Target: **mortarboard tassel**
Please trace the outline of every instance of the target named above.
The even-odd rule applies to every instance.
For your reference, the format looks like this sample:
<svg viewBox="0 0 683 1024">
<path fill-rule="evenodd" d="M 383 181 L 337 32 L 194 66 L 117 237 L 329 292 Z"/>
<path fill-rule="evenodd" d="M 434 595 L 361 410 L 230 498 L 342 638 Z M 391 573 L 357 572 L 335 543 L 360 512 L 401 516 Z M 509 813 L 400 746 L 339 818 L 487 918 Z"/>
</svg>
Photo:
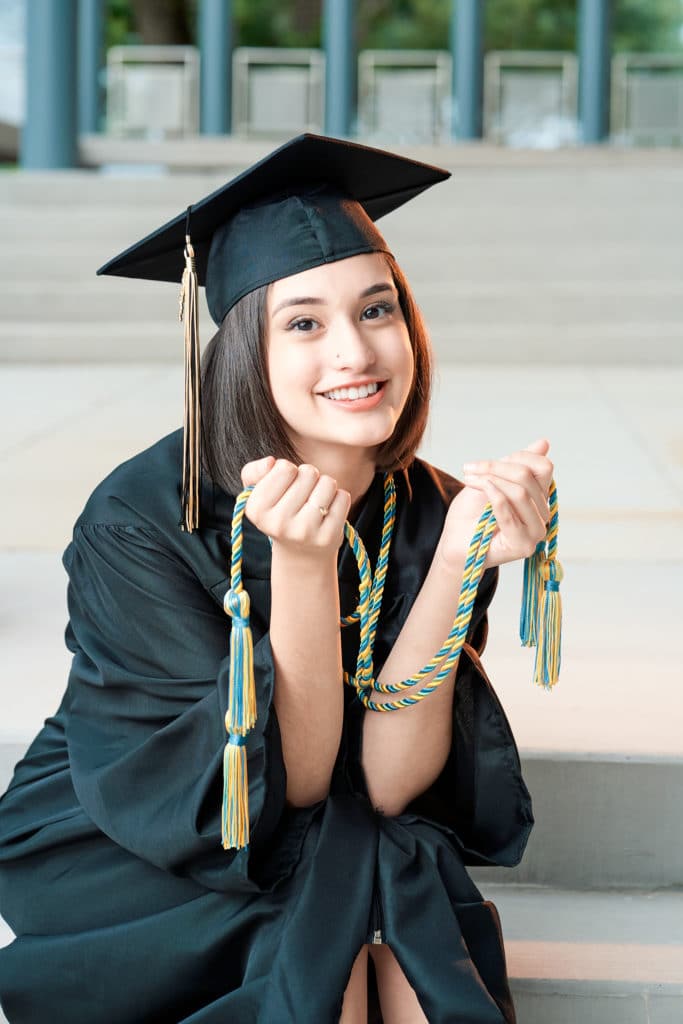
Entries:
<svg viewBox="0 0 683 1024">
<path fill-rule="evenodd" d="M 190 533 L 199 527 L 199 511 L 201 456 L 201 393 L 200 352 L 198 318 L 198 284 L 194 249 L 191 243 L 189 231 L 190 208 L 188 207 L 186 222 L 186 235 L 184 252 L 185 266 L 182 276 L 179 304 L 179 318 L 184 324 L 185 358 L 185 388 L 183 456 L 182 513 L 181 528 Z"/>
<path fill-rule="evenodd" d="M 225 726 L 229 736 L 224 753 L 224 777 L 222 831 L 223 849 L 242 848 L 249 843 L 248 778 L 245 739 L 246 733 L 252 729 L 256 721 L 257 711 L 253 656 L 253 640 L 250 625 L 250 602 L 248 593 L 243 589 L 241 575 L 242 545 L 242 521 L 248 493 L 242 492 L 235 504 L 232 527 L 231 586 L 224 597 L 224 610 L 231 618 L 228 708 L 225 717 Z"/>
</svg>

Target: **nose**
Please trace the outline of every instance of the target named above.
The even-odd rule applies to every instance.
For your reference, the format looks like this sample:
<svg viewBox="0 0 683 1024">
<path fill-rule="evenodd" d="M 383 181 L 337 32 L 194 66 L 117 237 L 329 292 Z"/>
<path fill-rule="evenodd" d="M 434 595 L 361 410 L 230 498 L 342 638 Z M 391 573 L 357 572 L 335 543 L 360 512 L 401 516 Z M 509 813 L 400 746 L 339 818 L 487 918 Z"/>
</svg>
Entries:
<svg viewBox="0 0 683 1024">
<path fill-rule="evenodd" d="M 336 368 L 358 371 L 364 369 L 375 362 L 376 357 L 372 345 L 359 324 L 348 317 L 340 317 L 335 324 L 335 328 L 330 335 L 331 354 Z"/>
</svg>

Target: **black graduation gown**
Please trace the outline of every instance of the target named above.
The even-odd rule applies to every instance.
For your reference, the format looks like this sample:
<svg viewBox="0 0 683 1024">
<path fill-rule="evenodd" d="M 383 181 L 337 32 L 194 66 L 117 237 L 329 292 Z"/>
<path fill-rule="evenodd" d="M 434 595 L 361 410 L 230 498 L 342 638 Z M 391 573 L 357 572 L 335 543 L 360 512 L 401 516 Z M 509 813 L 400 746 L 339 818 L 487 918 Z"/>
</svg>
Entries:
<svg viewBox="0 0 683 1024">
<path fill-rule="evenodd" d="M 243 578 L 251 598 L 258 720 L 247 741 L 251 843 L 244 851 L 222 849 L 220 819 L 230 620 L 221 607 L 229 583 L 231 496 L 205 480 L 202 491 L 202 528 L 190 536 L 178 526 L 182 433 L 179 429 L 118 467 L 91 494 L 62 559 L 69 576 L 66 642 L 74 657 L 64 698 L 22 758 L 0 803 L 0 912 L 19 937 L 0 953 L 0 999 L 11 1024 L 64 1021 L 70 1024 L 219 1024 L 336 1024 L 353 962 L 362 944 L 380 930 L 414 988 L 430 1024 L 514 1023 L 499 917 L 468 876 L 466 864 L 518 864 L 534 822 L 510 725 L 479 660 L 487 635 L 486 609 L 497 586 L 498 569 L 484 572 L 459 666 L 453 705 L 453 743 L 440 777 L 399 816 L 385 816 L 372 809 L 359 758 L 364 707 L 346 685 L 344 728 L 329 796 L 308 808 L 291 808 L 285 802 L 286 777 L 273 698 L 274 671 L 268 631 L 270 550 L 268 540 L 244 517 Z M 426 576 L 449 502 L 463 484 L 418 458 L 406 473 L 397 475 L 397 515 L 375 651 L 375 669 L 379 672 Z M 382 523 L 383 484 L 377 473 L 354 523 L 375 565 Z M 359 591 L 355 559 L 345 543 L 338 558 L 342 614 L 354 609 Z M 343 629 L 343 664 L 355 671 L 358 625 Z M 379 1019 L 374 978 L 370 989 L 371 1019 Z"/>
</svg>

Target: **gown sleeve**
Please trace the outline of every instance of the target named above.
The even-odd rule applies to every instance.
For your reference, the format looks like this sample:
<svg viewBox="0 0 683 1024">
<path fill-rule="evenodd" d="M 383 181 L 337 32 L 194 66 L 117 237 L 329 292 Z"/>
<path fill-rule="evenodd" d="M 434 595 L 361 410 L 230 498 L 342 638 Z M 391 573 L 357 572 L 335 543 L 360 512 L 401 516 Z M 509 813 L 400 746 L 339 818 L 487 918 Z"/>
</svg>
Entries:
<svg viewBox="0 0 683 1024">
<path fill-rule="evenodd" d="M 406 810 L 425 817 L 444 827 L 457 838 L 466 864 L 512 866 L 520 862 L 534 822 L 530 795 L 522 776 L 519 754 L 509 722 L 480 660 L 487 639 L 488 627 L 487 609 L 494 595 L 498 581 L 498 566 L 484 571 L 480 581 L 466 640 L 457 665 L 452 716 L 452 741 L 447 760 L 442 772 L 428 789 L 413 800 Z"/>
<path fill-rule="evenodd" d="M 249 781 L 250 841 L 248 849 L 224 851 L 221 841 L 222 769 L 228 688 L 230 620 L 189 566 L 151 529 L 138 526 L 78 523 L 62 561 L 69 574 L 66 643 L 73 656 L 66 697 L 67 712 L 65 730 L 74 789 L 85 812 L 104 834 L 135 855 L 174 874 L 189 876 L 212 890 L 253 888 L 252 870 L 267 849 L 277 878 L 293 869 L 296 859 L 296 829 L 287 816 L 301 810 L 285 807 L 286 775 L 277 720 L 273 704 L 274 668 L 268 632 L 256 612 L 252 617 L 258 719 L 246 743 Z"/>
</svg>

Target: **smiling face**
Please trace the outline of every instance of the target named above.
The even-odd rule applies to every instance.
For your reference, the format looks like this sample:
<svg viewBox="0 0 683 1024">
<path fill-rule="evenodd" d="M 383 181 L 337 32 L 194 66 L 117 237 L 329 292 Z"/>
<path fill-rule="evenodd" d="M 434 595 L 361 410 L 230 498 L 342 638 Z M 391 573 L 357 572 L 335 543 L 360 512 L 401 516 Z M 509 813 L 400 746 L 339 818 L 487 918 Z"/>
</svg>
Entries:
<svg viewBox="0 0 683 1024">
<path fill-rule="evenodd" d="M 286 425 L 287 432 L 302 461 L 322 465 L 333 448 L 336 456 L 358 454 L 361 449 L 369 458 L 392 434 L 412 388 L 414 373 L 414 358 L 409 334 L 390 269 L 381 253 L 368 253 L 325 264 L 274 282 L 268 289 L 266 317 L 266 347 L 269 382 L 273 400 Z"/>
</svg>

